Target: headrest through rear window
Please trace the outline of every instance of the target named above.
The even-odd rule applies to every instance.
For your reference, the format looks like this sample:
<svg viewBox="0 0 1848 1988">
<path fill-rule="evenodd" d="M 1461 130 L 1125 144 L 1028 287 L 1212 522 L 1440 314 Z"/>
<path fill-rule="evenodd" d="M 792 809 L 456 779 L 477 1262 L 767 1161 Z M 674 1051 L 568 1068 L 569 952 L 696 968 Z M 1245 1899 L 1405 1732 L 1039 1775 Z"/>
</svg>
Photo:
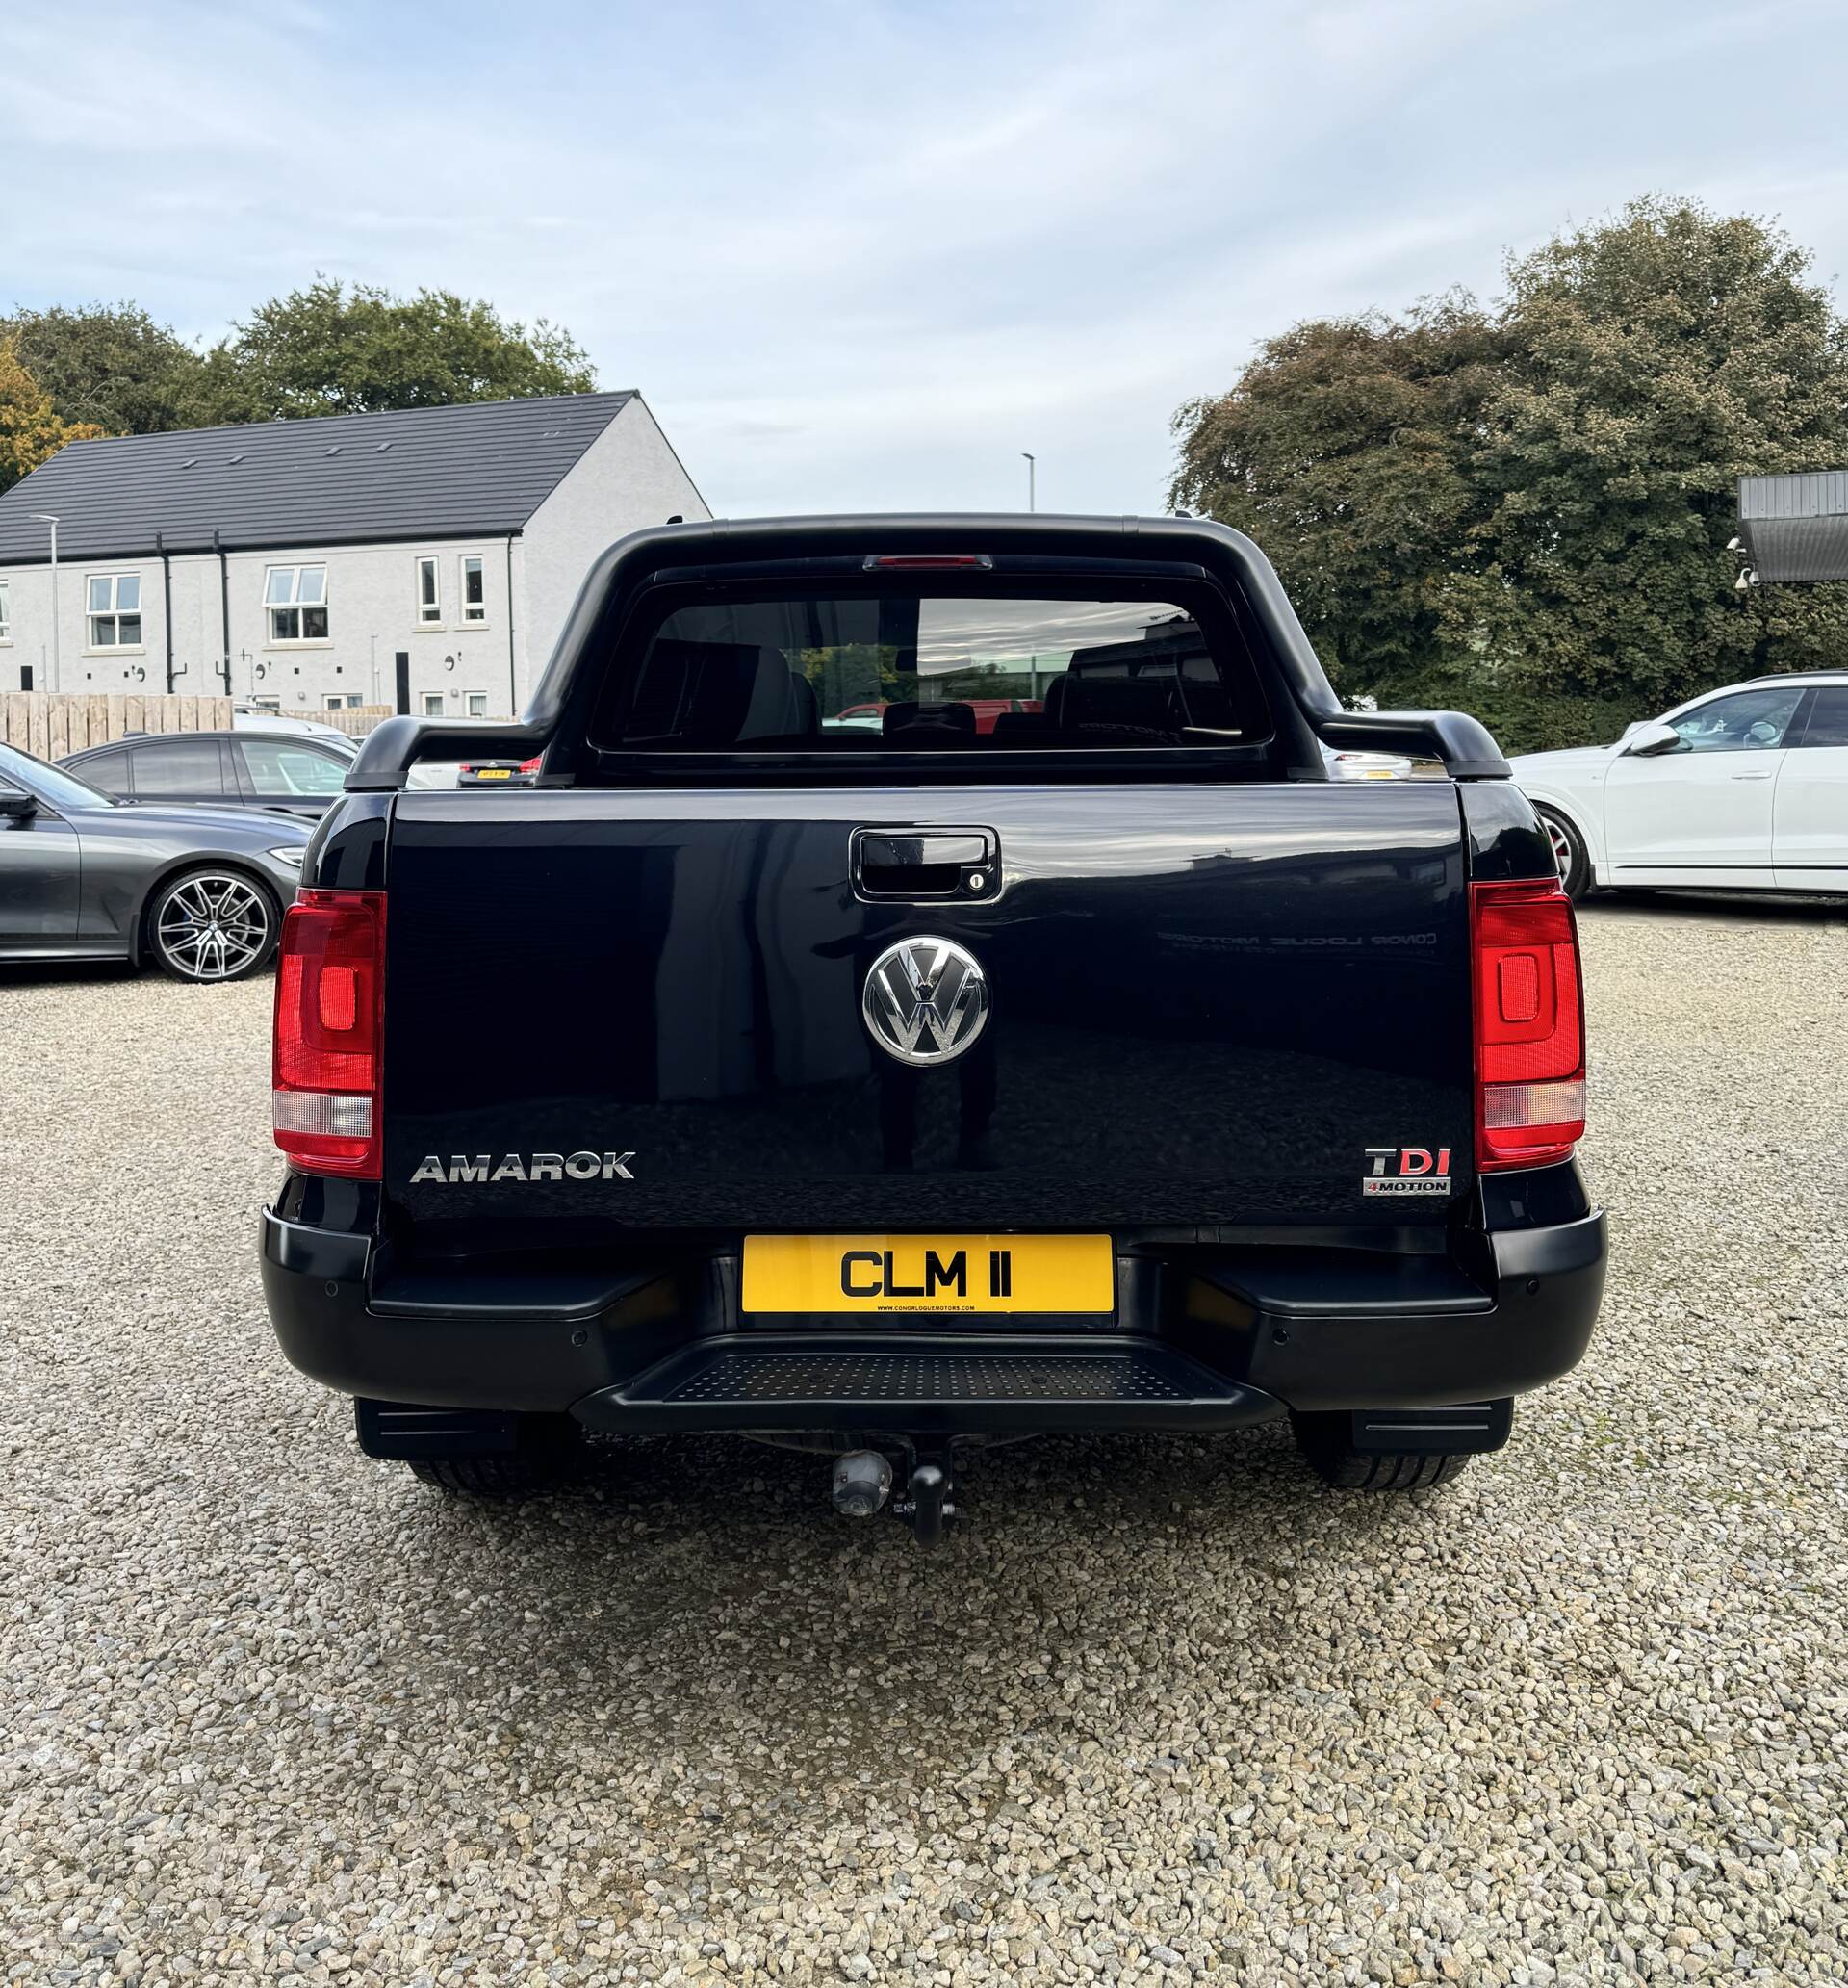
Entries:
<svg viewBox="0 0 1848 1988">
<path fill-rule="evenodd" d="M 771 647 L 662 638 L 650 647 L 625 731 L 626 740 L 663 739 L 693 749 L 719 749 L 761 738 L 809 735 L 819 729 L 813 688 L 789 669 L 781 651 Z"/>
<path fill-rule="evenodd" d="M 974 707 L 962 701 L 929 705 L 913 701 L 900 701 L 887 704 L 883 716 L 883 735 L 888 738 L 903 732 L 906 745 L 937 743 L 949 736 L 960 743 L 977 732 Z"/>
<path fill-rule="evenodd" d="M 1062 732 L 1105 733 L 1116 735 L 1125 743 L 1171 743 L 1188 722 L 1173 676 L 1138 678 L 1070 675 L 1063 678 L 1063 693 L 1058 700 L 1057 720 Z"/>
</svg>

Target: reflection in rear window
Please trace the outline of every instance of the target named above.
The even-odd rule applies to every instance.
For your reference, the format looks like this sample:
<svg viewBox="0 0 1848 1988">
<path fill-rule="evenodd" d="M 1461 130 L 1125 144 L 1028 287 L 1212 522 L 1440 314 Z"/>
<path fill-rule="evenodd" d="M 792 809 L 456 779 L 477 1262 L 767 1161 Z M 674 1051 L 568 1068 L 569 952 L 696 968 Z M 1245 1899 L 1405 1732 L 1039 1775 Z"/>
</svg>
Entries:
<svg viewBox="0 0 1848 1988">
<path fill-rule="evenodd" d="M 633 750 L 882 751 L 1110 749 L 1246 744 L 1269 731 L 1246 663 L 1216 655 L 1198 622 L 1178 605 L 1146 600 L 1010 599 L 866 593 L 859 596 L 729 600 L 676 607 L 660 623 L 598 727 L 602 744 Z"/>
</svg>

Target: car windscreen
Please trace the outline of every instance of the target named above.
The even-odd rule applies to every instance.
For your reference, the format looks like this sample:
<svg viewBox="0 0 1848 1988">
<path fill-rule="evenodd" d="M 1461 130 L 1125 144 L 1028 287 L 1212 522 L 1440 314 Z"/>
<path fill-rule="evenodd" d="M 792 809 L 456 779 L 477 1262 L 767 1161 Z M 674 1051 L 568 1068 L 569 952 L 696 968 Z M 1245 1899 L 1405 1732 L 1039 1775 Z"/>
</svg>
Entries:
<svg viewBox="0 0 1848 1988">
<path fill-rule="evenodd" d="M 64 811 L 107 808 L 120 805 L 116 798 L 66 768 L 52 765 L 0 745 L 0 776 L 34 794 L 46 805 Z"/>
<path fill-rule="evenodd" d="M 624 752 L 874 754 L 1123 751 L 1247 746 L 1270 736 L 1269 718 L 1251 665 L 1225 619 L 1171 599 L 818 588 L 670 598 L 625 639 L 606 681 L 592 734 L 598 747 Z"/>
</svg>

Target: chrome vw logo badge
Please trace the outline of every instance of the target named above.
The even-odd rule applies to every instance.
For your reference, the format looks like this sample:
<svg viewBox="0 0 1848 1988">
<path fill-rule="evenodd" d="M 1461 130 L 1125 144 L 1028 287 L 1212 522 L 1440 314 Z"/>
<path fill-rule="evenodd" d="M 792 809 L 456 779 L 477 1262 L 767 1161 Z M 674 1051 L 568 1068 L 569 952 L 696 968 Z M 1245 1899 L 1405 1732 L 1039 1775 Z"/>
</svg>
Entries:
<svg viewBox="0 0 1848 1988">
<path fill-rule="evenodd" d="M 865 1024 L 880 1046 L 897 1060 L 915 1067 L 947 1063 L 965 1052 L 984 1030 L 990 1006 L 986 973 L 972 954 L 957 942 L 936 936 L 907 938 L 886 948 L 874 962 L 864 983 L 861 1006 Z"/>
</svg>

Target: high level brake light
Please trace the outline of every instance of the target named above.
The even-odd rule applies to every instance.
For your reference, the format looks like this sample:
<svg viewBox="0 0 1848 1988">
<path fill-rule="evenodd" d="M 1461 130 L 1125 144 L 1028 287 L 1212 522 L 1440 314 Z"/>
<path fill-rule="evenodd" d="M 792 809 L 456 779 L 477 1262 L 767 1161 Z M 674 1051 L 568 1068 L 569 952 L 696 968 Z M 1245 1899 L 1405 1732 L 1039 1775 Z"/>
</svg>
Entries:
<svg viewBox="0 0 1848 1988">
<path fill-rule="evenodd" d="M 990 570 L 993 563 L 991 555 L 984 554 L 909 554 L 905 555 L 868 555 L 861 563 L 863 571 L 935 571 L 963 569 Z"/>
<path fill-rule="evenodd" d="M 1471 887 L 1477 1106 L 1477 1163 L 1482 1171 L 1539 1165 L 1569 1156 L 1585 1128 L 1584 1042 L 1579 954 L 1572 904 L 1556 882 L 1476 883 Z"/>
<path fill-rule="evenodd" d="M 278 955 L 273 1036 L 272 1100 L 275 1143 L 297 1170 L 375 1180 L 383 1175 L 380 1099 L 385 896 L 377 892 L 304 890 L 285 916 Z"/>
</svg>

